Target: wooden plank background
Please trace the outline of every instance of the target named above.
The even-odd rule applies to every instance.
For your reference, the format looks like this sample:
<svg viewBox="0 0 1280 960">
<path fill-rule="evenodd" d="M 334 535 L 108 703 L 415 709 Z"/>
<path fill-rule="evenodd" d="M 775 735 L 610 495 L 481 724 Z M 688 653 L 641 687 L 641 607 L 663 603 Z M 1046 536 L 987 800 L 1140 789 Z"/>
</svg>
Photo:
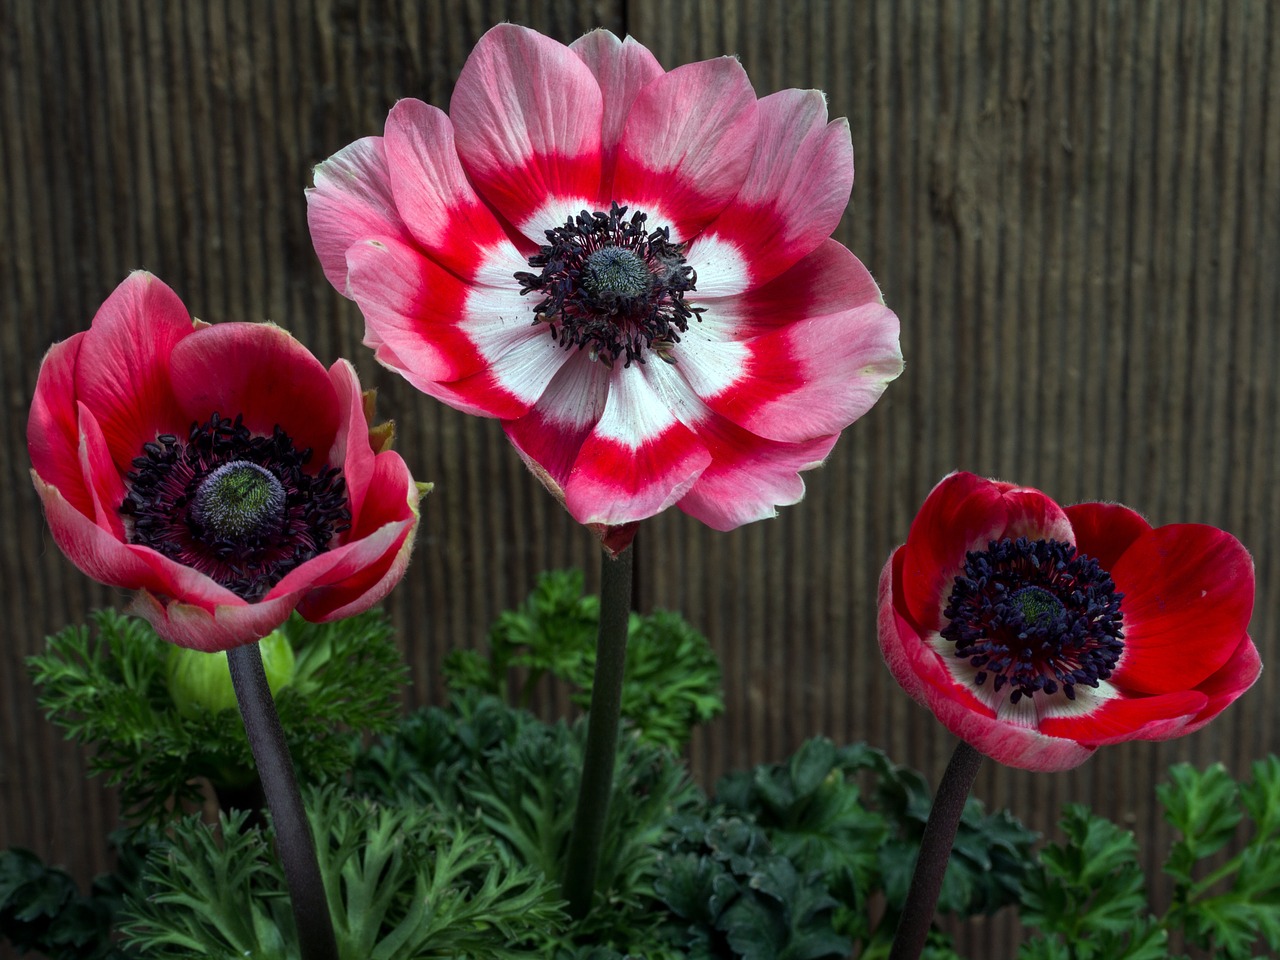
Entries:
<svg viewBox="0 0 1280 960">
<path fill-rule="evenodd" d="M 522 22 L 567 42 L 596 25 L 635 35 L 666 66 L 736 52 L 762 95 L 787 86 L 820 87 L 851 124 L 858 170 L 852 205 L 837 235 L 866 261 L 901 319 L 906 372 L 808 480 L 808 499 L 772 520 L 717 534 L 672 510 L 644 528 L 639 543 L 639 606 L 678 608 L 710 636 L 724 663 L 728 714 L 696 736 L 690 761 L 704 784 L 726 769 L 780 757 L 815 733 L 878 744 L 937 780 L 953 742 L 893 685 L 873 640 L 876 575 L 933 483 L 956 467 L 1039 486 L 1063 502 L 1105 498 L 1134 505 L 1157 523 L 1199 520 L 1232 530 L 1254 551 L 1259 583 L 1253 630 L 1266 664 L 1277 656 L 1280 315 L 1280 9 L 1264 0 L 1046 0 L 638 2 L 339 0 L 173 4 L 157 0 L 5 0 L 0 5 L 0 623 L 0 843 L 30 846 L 85 879 L 110 866 L 103 838 L 115 821 L 114 797 L 83 776 L 83 759 L 40 715 L 22 663 L 48 633 L 125 597 L 87 582 L 51 544 L 26 472 L 25 423 L 39 359 L 49 344 L 81 329 L 130 268 L 152 269 L 205 320 L 271 319 L 288 327 L 326 363 L 348 355 L 399 425 L 399 448 L 418 477 L 434 481 L 413 566 L 389 602 L 412 672 L 411 706 L 440 700 L 438 663 L 449 649 L 479 643 L 494 613 L 521 600 L 542 568 L 579 564 L 595 583 L 595 547 L 527 474 L 496 423 L 466 417 L 419 395 L 370 360 L 357 311 L 325 283 L 308 239 L 302 193 L 314 164 L 357 137 L 380 132 L 389 106 L 408 95 L 446 107 L 453 80 L 475 40 L 496 21 Z M 1180 742 L 1112 747 L 1072 773 L 1037 776 L 986 765 L 974 792 L 1050 832 L 1062 802 L 1080 800 L 1136 829 L 1161 897 L 1156 855 L 1170 840 L 1151 793 L 1169 762 L 1223 760 L 1236 773 L 1279 745 L 1276 670 L 1208 730 Z M 1000 918 L 961 930 L 961 946 L 973 957 L 1012 956 L 1016 925 Z M 548 694 L 539 709 L 564 711 L 563 695 Z"/>
</svg>

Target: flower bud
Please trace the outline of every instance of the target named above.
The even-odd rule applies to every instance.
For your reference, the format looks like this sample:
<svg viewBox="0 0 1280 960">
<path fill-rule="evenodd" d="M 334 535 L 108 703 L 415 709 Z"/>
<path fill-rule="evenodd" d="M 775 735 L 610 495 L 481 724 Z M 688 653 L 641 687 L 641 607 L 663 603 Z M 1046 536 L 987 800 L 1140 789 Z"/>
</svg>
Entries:
<svg viewBox="0 0 1280 960">
<path fill-rule="evenodd" d="M 236 708 L 237 702 L 225 651 L 208 653 L 175 645 L 170 651 L 166 664 L 166 681 L 170 696 L 182 715 L 193 719 L 203 712 L 215 713 Z M 278 629 L 258 642 L 268 685 L 273 695 L 292 682 L 295 664 L 294 652 L 285 635 Z"/>
</svg>

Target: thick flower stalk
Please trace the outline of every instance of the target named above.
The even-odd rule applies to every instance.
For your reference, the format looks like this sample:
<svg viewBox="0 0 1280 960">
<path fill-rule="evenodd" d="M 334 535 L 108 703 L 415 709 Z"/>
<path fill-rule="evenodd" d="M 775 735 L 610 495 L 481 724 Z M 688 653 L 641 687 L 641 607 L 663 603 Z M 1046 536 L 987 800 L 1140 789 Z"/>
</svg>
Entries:
<svg viewBox="0 0 1280 960">
<path fill-rule="evenodd" d="M 897 321 L 862 263 L 830 236 L 846 208 L 854 179 L 848 122 L 829 122 L 822 93 L 789 89 L 758 99 L 738 60 L 727 57 L 664 70 L 645 47 L 600 29 L 567 47 L 526 28 L 504 23 L 478 42 L 456 83 L 449 114 L 416 100 L 401 100 L 390 112 L 383 135 L 358 140 L 318 166 L 308 198 L 311 236 L 328 279 L 361 307 L 377 358 L 426 393 L 466 412 L 498 419 L 526 463 L 578 521 L 598 527 L 612 551 L 630 541 L 627 526 L 674 505 L 720 531 L 768 516 L 803 496 L 802 472 L 824 461 L 842 430 L 865 413 L 902 369 Z"/>
<path fill-rule="evenodd" d="M 52 346 L 41 367 L 28 425 L 32 475 L 56 544 L 85 573 L 103 583 L 136 591 L 134 607 L 166 640 L 203 651 L 224 650 L 256 641 L 284 622 L 294 609 L 313 622 L 344 617 L 366 609 L 386 595 L 407 566 L 418 517 L 418 490 L 400 456 L 382 447 L 387 434 L 371 429 L 355 370 L 341 359 L 327 370 L 299 343 L 274 324 L 194 322 L 175 293 L 155 277 L 139 271 L 126 279 L 100 308 L 90 328 Z"/>
<path fill-rule="evenodd" d="M 1134 739 L 1163 740 L 1198 731 L 1254 683 L 1262 667 L 1248 630 L 1254 599 L 1254 566 L 1245 548 L 1226 532 L 1197 523 L 1153 527 L 1135 511 L 1117 504 L 1085 503 L 1063 508 L 1040 491 L 957 472 L 934 488 L 911 526 L 906 543 L 892 554 L 880 578 L 878 642 L 895 679 L 957 736 L 1000 763 L 1031 770 L 1063 770 L 1081 764 L 1100 746 Z"/>
</svg>

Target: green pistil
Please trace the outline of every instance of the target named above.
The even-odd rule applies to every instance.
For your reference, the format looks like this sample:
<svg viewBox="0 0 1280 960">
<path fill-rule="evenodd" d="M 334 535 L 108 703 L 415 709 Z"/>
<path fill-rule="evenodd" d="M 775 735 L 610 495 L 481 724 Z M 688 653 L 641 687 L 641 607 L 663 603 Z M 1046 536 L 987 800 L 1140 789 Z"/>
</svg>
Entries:
<svg viewBox="0 0 1280 960">
<path fill-rule="evenodd" d="M 199 484 L 192 505 L 192 518 L 214 538 L 236 542 L 273 532 L 283 523 L 286 495 L 283 485 L 271 472 L 256 464 L 241 460 L 224 464 L 213 471 Z"/>
<path fill-rule="evenodd" d="M 1013 604 L 1021 615 L 1025 623 L 1031 625 L 1041 621 L 1051 621 L 1064 613 L 1064 605 L 1051 591 L 1035 586 L 1028 586 L 1017 591 L 1012 597 Z"/>
<path fill-rule="evenodd" d="M 596 297 L 634 298 L 648 293 L 653 284 L 653 275 L 642 257 L 629 249 L 621 247 L 604 247 L 590 254 L 586 259 L 582 276 L 582 284 L 585 290 Z"/>
</svg>

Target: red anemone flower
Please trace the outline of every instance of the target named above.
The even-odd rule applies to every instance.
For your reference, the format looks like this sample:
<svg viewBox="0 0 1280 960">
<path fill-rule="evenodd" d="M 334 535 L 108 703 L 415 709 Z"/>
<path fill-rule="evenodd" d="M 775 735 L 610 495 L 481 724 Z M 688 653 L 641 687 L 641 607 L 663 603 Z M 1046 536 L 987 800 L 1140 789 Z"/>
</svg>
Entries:
<svg viewBox="0 0 1280 960">
<path fill-rule="evenodd" d="M 137 271 L 120 284 L 99 310 L 90 328 L 54 345 L 42 362 L 28 425 L 32 475 L 57 546 L 86 574 L 106 584 L 138 591 L 134 607 L 166 640 L 210 652 L 255 641 L 282 623 L 295 608 L 310 621 L 330 620 L 362 611 L 384 597 L 405 571 L 418 518 L 418 490 L 399 454 L 371 446 L 370 427 L 355 370 L 342 359 L 327 370 L 287 332 L 271 324 L 194 322 L 174 292 L 152 275 Z"/>
<path fill-rule="evenodd" d="M 878 641 L 891 672 L 904 689 L 974 748 L 1004 764 L 1031 770 L 1060 770 L 1079 765 L 1101 745 L 1135 739 L 1160 740 L 1185 735 L 1205 725 L 1256 681 L 1262 665 L 1247 631 L 1255 594 L 1251 556 L 1233 536 L 1207 525 L 1174 524 L 1153 528 L 1137 512 L 1118 504 L 1084 503 L 1063 508 L 1038 490 L 956 472 L 936 485 L 912 524 L 906 543 L 895 551 L 880 576 Z"/>
<path fill-rule="evenodd" d="M 383 136 L 356 141 L 317 167 L 308 199 L 311 236 L 327 278 L 365 314 L 367 346 L 420 390 L 468 413 L 497 418 L 529 467 L 581 523 L 620 527 L 674 506 L 724 531 L 775 513 L 804 495 L 800 472 L 823 462 L 843 429 L 867 411 L 902 367 L 897 322 L 868 272 L 849 250 L 830 238 L 848 202 L 854 176 L 848 122 L 829 122 L 822 93 L 789 89 L 758 100 L 739 61 L 726 57 L 664 71 L 646 47 L 599 29 L 566 46 L 526 28 L 504 23 L 480 39 L 458 78 L 448 114 L 417 100 L 401 100 L 390 112 Z"/>
</svg>

